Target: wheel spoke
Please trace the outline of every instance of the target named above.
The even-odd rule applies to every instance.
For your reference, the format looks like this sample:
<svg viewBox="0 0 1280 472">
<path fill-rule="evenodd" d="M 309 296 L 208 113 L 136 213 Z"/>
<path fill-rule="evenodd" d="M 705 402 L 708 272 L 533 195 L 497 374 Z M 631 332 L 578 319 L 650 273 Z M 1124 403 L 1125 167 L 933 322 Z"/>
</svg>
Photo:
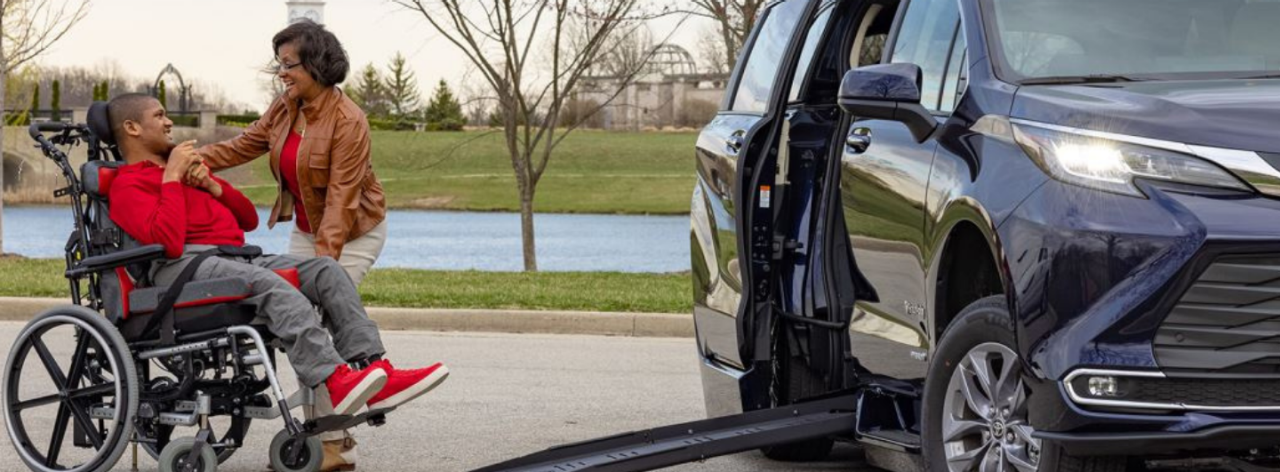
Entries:
<svg viewBox="0 0 1280 472">
<path fill-rule="evenodd" d="M 1026 389 L 1020 378 L 1015 384 L 1014 390 L 1009 398 L 1009 407 L 1011 411 L 1011 417 L 1018 418 L 1024 418 L 1027 414 Z"/>
<path fill-rule="evenodd" d="M 83 375 L 85 366 L 88 364 L 87 359 L 88 355 L 87 351 L 92 338 L 89 334 L 84 332 L 83 329 L 77 327 L 77 332 L 76 336 L 77 342 L 72 358 L 72 362 L 67 379 L 66 389 L 78 388 Z"/>
<path fill-rule="evenodd" d="M 71 407 L 70 410 L 74 419 L 81 429 L 83 429 L 95 449 L 101 449 L 103 442 L 103 438 L 86 411 L 74 400 L 70 400 L 69 403 Z"/>
<path fill-rule="evenodd" d="M 31 342 L 48 373 L 58 389 L 61 390 L 67 388 L 67 381 L 57 361 L 44 343 L 40 337 L 33 337 Z"/>
<path fill-rule="evenodd" d="M 60 400 L 60 396 L 56 394 L 46 396 L 19 402 L 13 405 L 13 410 L 20 411 L 32 408 L 56 403 Z"/>
<path fill-rule="evenodd" d="M 1024 443 L 1029 444 L 1035 444 L 1039 441 L 1031 436 L 1034 430 L 1031 426 L 1024 424 L 1012 424 L 1008 426 L 1015 435 Z"/>
<path fill-rule="evenodd" d="M 1028 460 L 1024 460 L 1023 457 L 1027 451 L 1025 446 L 1019 449 L 1023 454 L 1007 454 L 1006 458 L 1011 465 L 1019 472 L 1036 472 L 1037 468 L 1037 465 L 1033 464 Z"/>
<path fill-rule="evenodd" d="M 1008 408 L 1012 409 L 1013 396 L 1013 392 L 1007 392 L 1008 386 L 1011 380 L 1015 385 L 1020 385 L 1020 381 L 1014 378 L 1017 372 L 1016 366 L 1017 360 L 1013 358 L 1009 358 L 1001 356 L 1002 360 L 1001 365 L 1001 370 L 997 376 L 992 390 L 993 400 L 997 403 L 996 407 Z"/>
<path fill-rule="evenodd" d="M 102 384 L 73 390 L 67 393 L 70 399 L 78 399 L 86 397 L 92 397 L 102 395 L 114 395 L 115 391 L 115 384 Z"/>
<path fill-rule="evenodd" d="M 995 379 L 991 370 L 991 366 L 988 356 L 988 352 L 970 352 L 969 357 L 970 370 L 977 379 L 978 386 L 980 387 L 989 399 L 997 400 L 997 392 L 994 391 Z"/>
<path fill-rule="evenodd" d="M 947 442 L 951 442 L 972 434 L 978 434 L 988 429 L 988 425 L 984 422 L 970 420 L 966 420 L 953 417 L 944 422 L 943 441 Z"/>
<path fill-rule="evenodd" d="M 69 418 L 70 414 L 67 403 L 63 402 L 59 407 L 56 414 L 50 444 L 49 450 L 46 456 L 46 466 L 54 468 L 58 468 L 57 461 L 63 442 L 67 426 L 70 420 Z"/>
<path fill-rule="evenodd" d="M 1003 453 L 1003 450 L 1001 446 L 993 441 L 991 445 L 987 449 L 981 460 L 979 467 L 979 472 L 1001 472 L 1000 467 L 1001 457 Z"/>
<path fill-rule="evenodd" d="M 987 452 L 991 447 L 991 443 L 989 441 L 976 448 L 958 455 L 947 458 L 948 463 L 954 465 L 949 469 L 953 472 L 967 472 L 973 470 L 976 463 L 985 456 Z"/>
<path fill-rule="evenodd" d="M 960 382 L 961 391 L 968 406 L 972 411 L 981 417 L 989 419 L 992 408 L 991 402 L 989 398 L 983 394 L 980 387 L 976 385 L 974 379 L 975 375 L 963 365 L 959 366 L 962 371 Z"/>
</svg>

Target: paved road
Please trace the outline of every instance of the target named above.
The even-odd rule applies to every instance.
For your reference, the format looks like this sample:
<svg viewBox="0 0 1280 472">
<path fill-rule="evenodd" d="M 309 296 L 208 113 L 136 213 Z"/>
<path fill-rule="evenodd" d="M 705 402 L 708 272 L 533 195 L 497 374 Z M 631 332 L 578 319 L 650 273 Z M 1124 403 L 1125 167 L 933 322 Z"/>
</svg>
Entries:
<svg viewBox="0 0 1280 472">
<path fill-rule="evenodd" d="M 693 339 L 456 333 L 388 332 L 383 335 L 393 360 L 405 366 L 420 365 L 439 359 L 449 363 L 453 375 L 440 389 L 396 412 L 385 427 L 357 429 L 361 450 L 360 471 L 465 471 L 552 446 L 627 431 L 703 418 L 704 410 Z M 799 465 L 770 462 L 754 452 L 671 468 L 680 471 L 815 471 L 865 469 L 858 448 L 840 445 L 832 461 Z M 264 471 L 266 462 L 265 445 L 280 427 L 279 423 L 255 422 L 247 446 L 221 467 L 221 471 Z M 24 471 L 6 434 L 0 440 L 0 471 Z M 7 352 L 22 323 L 0 322 L 0 352 Z M 141 452 L 140 470 L 155 471 L 157 465 Z M 114 470 L 128 471 L 128 454 Z M 56 352 L 70 347 L 54 346 Z"/>
</svg>

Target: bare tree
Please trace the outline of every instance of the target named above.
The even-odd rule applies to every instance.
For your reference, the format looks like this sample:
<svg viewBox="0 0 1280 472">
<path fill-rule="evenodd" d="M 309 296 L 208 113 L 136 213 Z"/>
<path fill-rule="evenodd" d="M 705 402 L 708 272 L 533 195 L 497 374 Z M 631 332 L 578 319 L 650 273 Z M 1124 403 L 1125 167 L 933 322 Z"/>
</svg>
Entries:
<svg viewBox="0 0 1280 472">
<path fill-rule="evenodd" d="M 711 19 L 716 22 L 723 48 L 716 48 L 723 52 L 724 64 L 728 64 L 726 69 L 731 69 L 735 63 L 739 52 L 751 32 L 754 25 L 767 1 L 763 0 L 690 0 L 694 6 L 695 14 Z"/>
<path fill-rule="evenodd" d="M 9 74 L 39 56 L 60 39 L 87 14 L 90 0 L 0 0 L 0 104 L 4 103 L 5 82 Z M 3 165 L 0 165 L 0 215 L 3 209 Z M 0 133 L 0 157 L 3 149 L 3 133 Z M 3 254 L 3 239 L 0 235 L 0 254 Z M 3 220 L 0 216 L 0 234 L 2 234 Z"/>
<path fill-rule="evenodd" d="M 537 271 L 534 231 L 534 199 L 537 187 L 556 148 L 577 126 L 560 126 L 561 111 L 596 63 L 618 45 L 617 36 L 635 33 L 657 11 L 647 11 L 641 0 L 391 0 L 409 10 L 421 14 L 436 31 L 462 51 L 484 79 L 497 101 L 502 127 L 516 180 L 520 202 L 524 267 L 526 271 Z M 616 97 L 640 72 L 638 68 L 614 81 L 617 88 L 611 97 Z"/>
<path fill-rule="evenodd" d="M 712 74 L 730 74 L 733 63 L 731 58 L 727 56 L 725 43 L 722 39 L 719 28 L 705 28 L 698 40 L 698 53 L 703 64 L 701 72 Z"/>
<path fill-rule="evenodd" d="M 587 75 L 591 76 L 624 77 L 646 68 L 656 46 L 654 42 L 652 33 L 647 27 L 639 26 L 630 34 L 617 34 L 609 38 L 609 46 L 601 56 L 596 65 Z"/>
</svg>

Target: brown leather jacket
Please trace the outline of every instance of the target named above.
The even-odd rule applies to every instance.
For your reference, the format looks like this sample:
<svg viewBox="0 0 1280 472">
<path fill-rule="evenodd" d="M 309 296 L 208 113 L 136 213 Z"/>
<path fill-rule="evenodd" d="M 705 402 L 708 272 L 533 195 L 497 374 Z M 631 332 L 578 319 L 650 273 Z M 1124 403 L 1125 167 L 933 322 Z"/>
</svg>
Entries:
<svg viewBox="0 0 1280 472">
<path fill-rule="evenodd" d="M 369 232 L 386 218 L 385 193 L 371 166 L 371 147 L 368 123 L 362 110 L 337 87 L 331 87 L 300 109 L 306 117 L 307 125 L 298 151 L 297 172 L 303 207 L 315 235 L 317 256 L 339 258 L 346 243 Z M 268 221 L 269 228 L 277 222 L 292 220 L 294 208 L 293 196 L 281 182 L 280 153 L 299 112 L 296 101 L 278 98 L 263 116 L 252 124 L 238 137 L 219 143 L 202 146 L 198 151 L 210 168 L 215 171 L 247 163 L 269 152 L 272 173 L 278 184 L 279 193 Z"/>
</svg>

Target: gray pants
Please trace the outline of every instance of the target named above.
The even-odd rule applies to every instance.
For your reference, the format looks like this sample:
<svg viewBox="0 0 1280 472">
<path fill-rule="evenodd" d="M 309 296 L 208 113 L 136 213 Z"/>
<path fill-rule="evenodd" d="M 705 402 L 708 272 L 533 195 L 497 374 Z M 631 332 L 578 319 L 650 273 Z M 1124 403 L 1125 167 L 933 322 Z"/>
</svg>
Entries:
<svg viewBox="0 0 1280 472">
<path fill-rule="evenodd" d="M 340 264 L 331 258 L 305 259 L 293 256 L 260 256 L 252 260 L 216 257 L 205 259 L 192 278 L 198 280 L 236 276 L 248 278 L 251 286 L 251 296 L 242 302 L 257 306 L 259 315 L 255 322 L 265 324 L 271 332 L 281 340 L 300 381 L 310 388 L 323 383 L 339 364 L 385 353 L 376 324 L 368 318 L 355 287 Z M 211 246 L 187 245 L 185 254 L 177 259 L 159 263 L 152 269 L 153 280 L 159 285 L 167 285 L 173 282 L 196 254 L 212 248 Z M 301 292 L 271 270 L 297 268 L 301 283 Z M 324 324 L 316 314 L 313 303 L 323 308 Z"/>
</svg>

